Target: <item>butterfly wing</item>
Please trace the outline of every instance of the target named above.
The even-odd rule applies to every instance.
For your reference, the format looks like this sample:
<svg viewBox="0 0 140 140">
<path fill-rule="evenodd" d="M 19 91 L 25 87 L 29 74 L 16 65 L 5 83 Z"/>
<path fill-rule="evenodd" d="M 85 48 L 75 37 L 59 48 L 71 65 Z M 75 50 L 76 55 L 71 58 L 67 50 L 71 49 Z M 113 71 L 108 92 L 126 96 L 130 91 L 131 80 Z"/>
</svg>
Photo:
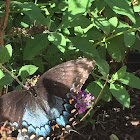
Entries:
<svg viewBox="0 0 140 140">
<path fill-rule="evenodd" d="M 48 104 L 47 100 L 43 99 L 41 99 L 41 101 L 39 96 L 35 97 L 27 91 L 21 90 L 17 90 L 10 92 L 7 94 L 0 97 L 0 122 L 1 124 L 5 122 L 5 121 L 9 121 L 10 126 L 14 126 L 18 129 L 22 130 L 23 134 L 22 133 L 23 136 L 27 134 L 28 135 L 33 138 L 46 137 L 50 137 L 51 134 L 55 132 L 52 129 L 52 127 L 57 124 L 58 125 L 63 127 L 64 125 L 65 127 L 68 122 L 68 121 L 72 116 L 69 112 L 70 107 L 68 103 L 61 98 L 60 97 L 52 96 L 51 97 L 54 101 L 50 103 L 52 104 Z"/>
<path fill-rule="evenodd" d="M 8 121 L 11 126 L 14 126 L 19 129 L 25 132 L 28 132 L 24 134 L 28 134 L 37 137 L 41 136 L 46 137 L 50 135 L 52 130 L 51 127 L 50 123 L 49 125 L 50 120 L 55 119 L 54 117 L 59 117 L 60 115 L 57 110 L 55 110 L 54 109 L 55 107 L 51 110 L 48 104 L 48 102 L 42 99 L 42 101 L 38 100 L 38 98 L 33 96 L 29 91 L 21 90 L 15 90 L 13 91 L 0 97 L 0 124 L 2 124 L 6 121 Z M 61 99 L 58 104 L 63 104 Z M 54 115 L 53 110 L 56 112 L 55 113 Z M 53 113 L 53 117 L 52 116 Z"/>
<path fill-rule="evenodd" d="M 0 98 L 0 122 L 8 120 L 8 121 L 13 122 L 14 122 L 16 119 L 17 123 L 21 123 L 21 119 L 23 115 L 24 106 L 26 106 L 28 99 L 29 94 L 27 94 L 27 92 L 23 90 L 17 90 L 10 92 L 6 94 L 1 97 Z M 24 97 L 24 101 L 23 99 Z"/>
<path fill-rule="evenodd" d="M 85 58 L 80 59 L 74 60 L 73 60 L 66 62 L 54 67 L 43 74 L 40 78 L 37 84 L 38 87 L 42 94 L 46 91 L 50 94 L 53 94 L 59 97 L 66 98 L 66 94 L 73 90 L 74 92 L 78 92 L 79 90 L 82 86 L 88 77 L 91 71 L 94 67 L 95 66 L 95 62 L 96 61 Z"/>
<path fill-rule="evenodd" d="M 78 92 L 79 88 L 80 89 L 87 78 L 89 74 L 94 67 L 95 63 L 93 60 L 85 59 L 87 58 L 81 58 L 83 59 L 72 60 L 59 65 L 49 70 L 42 75 L 37 83 L 37 85 L 35 88 L 35 93 L 37 94 L 36 98 L 33 94 L 23 90 L 16 90 L 9 93 L 1 97 L 0 98 L 0 112 L 2 112 L 0 115 L 0 122 L 7 120 L 11 122 L 19 128 L 21 129 L 25 126 L 27 133 L 31 134 L 35 134 L 37 137 L 41 136 L 46 137 L 50 135 L 53 127 L 56 124 L 62 127 L 65 127 L 72 115 L 70 110 L 72 109 L 71 106 L 64 98 L 67 98 L 67 93 L 74 92 Z"/>
</svg>

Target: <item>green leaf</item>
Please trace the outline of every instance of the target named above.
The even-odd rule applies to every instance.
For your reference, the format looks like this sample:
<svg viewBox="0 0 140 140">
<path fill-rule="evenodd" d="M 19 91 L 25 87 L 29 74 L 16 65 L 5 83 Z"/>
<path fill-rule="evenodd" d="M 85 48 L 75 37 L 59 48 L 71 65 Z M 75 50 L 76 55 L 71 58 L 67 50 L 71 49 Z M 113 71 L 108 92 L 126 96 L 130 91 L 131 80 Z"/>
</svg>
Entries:
<svg viewBox="0 0 140 140">
<path fill-rule="evenodd" d="M 138 4 L 133 6 L 134 12 L 140 12 L 140 3 L 138 1 Z"/>
<path fill-rule="evenodd" d="M 7 75 L 3 76 L 0 80 L 0 88 L 3 88 L 4 85 L 11 85 L 14 79 L 9 75 Z"/>
<path fill-rule="evenodd" d="M 109 5 L 107 5 L 107 2 L 104 10 L 104 11 L 107 18 L 109 19 L 115 16 L 118 16 L 116 14 L 112 9 L 112 7 L 111 9 Z M 100 0 L 100 1 L 101 1 L 102 0 Z"/>
<path fill-rule="evenodd" d="M 106 60 L 106 48 L 104 46 L 100 46 L 97 48 L 98 54 L 99 52 L 100 58 L 101 58 L 105 60 Z"/>
<path fill-rule="evenodd" d="M 126 72 L 126 66 L 124 66 L 120 68 L 116 73 L 112 75 L 111 80 L 114 81 L 115 81 L 122 78 L 122 76 L 123 78 Z"/>
<path fill-rule="evenodd" d="M 95 101 L 100 92 L 103 87 L 103 84 L 105 84 L 101 81 L 95 81 L 91 83 L 87 86 L 86 91 L 91 93 L 93 97 L 94 95 L 95 99 Z M 102 93 L 101 92 L 101 97 L 100 95 L 99 99 L 103 99 L 104 101 L 109 102 L 112 98 L 111 92 L 110 91 L 108 85 L 106 85 Z"/>
<path fill-rule="evenodd" d="M 127 72 L 126 72 L 124 76 L 118 80 L 124 84 L 134 88 L 140 89 L 140 78 L 135 76 L 134 74 Z"/>
<path fill-rule="evenodd" d="M 103 59 L 97 58 L 99 59 L 94 59 L 96 60 L 96 64 L 98 67 L 99 71 L 104 77 L 105 79 L 108 73 L 109 75 L 109 64 Z"/>
<path fill-rule="evenodd" d="M 62 29 L 64 35 L 65 35 L 69 36 L 70 34 L 70 30 L 67 28 L 63 28 L 65 29 Z"/>
<path fill-rule="evenodd" d="M 104 10 L 107 4 L 106 3 L 104 0 L 95 0 L 94 3 L 93 7 L 94 5 L 94 9 L 97 8 L 98 10 L 98 12 L 100 12 Z"/>
<path fill-rule="evenodd" d="M 110 86 L 110 90 L 112 94 L 116 99 L 118 101 L 124 106 L 128 108 L 129 108 L 130 104 L 130 97 L 127 90 L 121 85 L 117 84 L 112 84 L 111 82 Z"/>
<path fill-rule="evenodd" d="M 28 28 L 30 26 L 24 22 L 21 22 L 21 26 L 25 27 L 23 28 Z"/>
<path fill-rule="evenodd" d="M 68 10 L 72 15 L 76 15 L 77 14 L 86 12 L 88 8 L 90 8 L 91 5 L 93 0 L 75 0 L 77 1 L 73 0 L 68 0 L 68 3 L 69 7 L 68 5 Z"/>
<path fill-rule="evenodd" d="M 78 26 L 82 26 L 80 27 L 85 28 L 91 24 L 91 21 L 89 19 L 82 15 L 71 15 L 70 13 L 66 12 L 64 13 L 63 14 L 62 21 L 60 25 L 60 27 L 61 29 L 73 27 Z"/>
<path fill-rule="evenodd" d="M 125 33 L 124 34 L 124 41 L 126 46 L 132 46 L 134 43 L 136 38 L 135 33 L 136 32 L 127 32 Z"/>
<path fill-rule="evenodd" d="M 3 72 L 3 71 L 0 70 L 0 79 L 5 76 Z"/>
<path fill-rule="evenodd" d="M 52 67 L 58 64 L 62 63 L 62 59 L 61 61 L 62 55 L 61 57 L 62 53 L 57 49 L 59 48 L 56 48 L 56 46 L 52 44 L 52 46 L 48 48 L 47 54 L 43 57 L 49 64 L 50 67 Z M 55 59 L 54 57 L 55 55 Z"/>
<path fill-rule="evenodd" d="M 68 28 L 76 26 L 86 27 L 92 22 L 89 19 L 84 16 L 82 16 L 84 12 L 85 13 L 87 10 L 88 9 L 89 9 L 91 5 L 93 0 L 68 0 L 68 11 L 64 12 L 63 14 L 62 21 L 60 27 L 61 28 Z"/>
<path fill-rule="evenodd" d="M 118 33 L 126 31 L 130 28 L 133 28 L 126 23 L 119 20 L 118 23 L 118 25 L 116 29 L 115 27 L 115 32 Z"/>
<path fill-rule="evenodd" d="M 114 27 L 117 27 L 118 23 L 118 21 L 117 17 L 113 17 L 109 19 L 110 24 Z"/>
<path fill-rule="evenodd" d="M 76 48 L 80 49 L 83 53 L 88 55 L 94 58 L 95 57 L 99 58 L 97 57 L 99 57 L 98 51 L 97 53 L 96 47 L 95 47 L 91 44 L 87 38 L 79 37 L 71 37 L 69 38 Z"/>
<path fill-rule="evenodd" d="M 108 41 L 107 46 L 108 44 L 107 49 L 107 50 L 109 54 L 114 60 L 118 61 L 118 62 L 123 60 L 125 56 L 125 50 L 126 48 L 124 44 L 122 36 L 118 36 Z"/>
<path fill-rule="evenodd" d="M 106 34 L 108 34 L 110 31 L 110 24 L 108 20 L 106 18 L 102 17 L 94 17 L 94 26 L 95 26 L 99 29 L 100 29 Z"/>
<path fill-rule="evenodd" d="M 111 134 L 110 136 L 110 140 L 119 140 L 119 139 L 115 134 Z"/>
<path fill-rule="evenodd" d="M 59 45 L 66 46 L 66 41 L 64 36 L 60 33 L 52 33 L 48 35 L 48 40 L 54 44 L 54 45 L 58 46 Z"/>
<path fill-rule="evenodd" d="M 68 7 L 68 1 L 66 0 L 59 0 L 58 8 L 62 11 L 65 11 Z"/>
<path fill-rule="evenodd" d="M 0 62 L 4 63 L 7 62 L 8 62 L 12 55 L 12 46 L 9 44 L 4 47 L 0 46 Z"/>
<path fill-rule="evenodd" d="M 42 73 L 44 72 L 44 66 L 41 58 L 34 58 L 32 61 L 34 62 L 32 63 L 38 67 L 38 71 Z"/>
<path fill-rule="evenodd" d="M 130 5 L 129 7 L 129 1 L 125 0 L 105 0 L 106 3 L 110 6 L 112 10 L 118 14 L 125 15 L 129 17 L 132 21 L 134 24 L 136 22 L 135 19 L 134 13 L 131 7 Z"/>
<path fill-rule="evenodd" d="M 65 52 L 65 48 L 63 46 L 59 45 L 60 46 L 57 46 L 59 50 L 63 53 Z"/>
<path fill-rule="evenodd" d="M 80 36 L 84 35 L 84 30 L 80 27 L 82 26 L 77 26 L 75 27 L 74 28 L 74 33 L 76 36 Z"/>
<path fill-rule="evenodd" d="M 21 26 L 25 28 L 30 28 L 30 27 L 33 23 L 33 22 L 28 15 L 24 15 L 20 23 Z"/>
<path fill-rule="evenodd" d="M 27 39 L 25 47 L 23 53 L 23 59 L 26 60 L 31 60 L 36 56 L 40 54 L 40 53 L 44 51 L 44 50 L 47 46 L 49 43 L 48 39 L 46 34 L 38 34 L 34 36 L 34 39 Z"/>
<path fill-rule="evenodd" d="M 26 66 L 22 66 L 19 71 L 18 76 L 19 76 L 23 77 L 21 78 L 24 79 L 28 76 L 34 74 L 37 70 L 39 68 L 33 65 L 24 65 Z"/>
<path fill-rule="evenodd" d="M 40 8 L 33 3 L 31 2 L 25 2 L 22 4 L 18 4 L 19 7 L 22 8 L 22 12 L 27 15 L 28 15 L 32 22 L 36 21 L 38 23 L 45 25 L 47 25 L 47 20 L 41 12 Z"/>
<path fill-rule="evenodd" d="M 95 27 L 94 27 L 89 30 L 88 31 L 86 34 L 88 39 L 95 41 L 96 40 L 102 40 L 103 38 L 103 34 Z"/>
<path fill-rule="evenodd" d="M 138 50 L 140 53 L 140 49 L 139 45 L 140 41 L 137 37 L 134 43 L 131 47 L 133 50 Z"/>
<path fill-rule="evenodd" d="M 48 40 L 58 47 L 59 50 L 64 53 L 65 52 L 66 40 L 64 36 L 62 35 L 64 34 L 58 33 L 52 33 L 48 35 Z"/>
</svg>

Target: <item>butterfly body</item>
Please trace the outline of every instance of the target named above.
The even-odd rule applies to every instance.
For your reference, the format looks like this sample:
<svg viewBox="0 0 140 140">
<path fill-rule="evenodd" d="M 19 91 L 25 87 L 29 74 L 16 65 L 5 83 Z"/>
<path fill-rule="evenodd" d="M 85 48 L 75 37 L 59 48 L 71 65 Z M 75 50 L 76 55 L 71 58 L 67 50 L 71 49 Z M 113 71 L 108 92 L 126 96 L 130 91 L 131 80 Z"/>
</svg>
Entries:
<svg viewBox="0 0 140 140">
<path fill-rule="evenodd" d="M 57 130 L 61 132 L 67 125 L 71 125 L 75 113 L 74 104 L 70 102 L 71 98 L 70 93 L 77 93 L 84 83 L 96 63 L 92 60 L 84 58 L 82 59 L 72 60 L 59 65 L 49 70 L 42 75 L 38 81 L 36 85 L 29 90 L 15 90 L 4 95 L 0 99 L 0 123 L 7 121 L 13 126 L 20 130 L 24 133 L 30 136 L 29 139 L 36 138 L 36 139 L 43 138 L 53 138 L 56 134 Z"/>
</svg>

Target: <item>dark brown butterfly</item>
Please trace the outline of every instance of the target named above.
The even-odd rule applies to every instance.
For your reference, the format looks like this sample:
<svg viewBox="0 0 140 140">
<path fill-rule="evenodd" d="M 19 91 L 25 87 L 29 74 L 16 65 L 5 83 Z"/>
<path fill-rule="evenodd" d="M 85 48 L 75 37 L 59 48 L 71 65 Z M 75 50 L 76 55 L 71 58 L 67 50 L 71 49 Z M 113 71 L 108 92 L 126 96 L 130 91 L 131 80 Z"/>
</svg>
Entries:
<svg viewBox="0 0 140 140">
<path fill-rule="evenodd" d="M 40 78 L 35 86 L 29 90 L 15 90 L 4 95 L 0 99 L 0 124 L 8 120 L 9 124 L 15 127 L 20 130 L 24 133 L 28 134 L 29 138 L 27 139 L 40 138 L 46 138 L 48 139 L 55 136 L 55 131 L 57 127 L 61 131 L 67 128 L 68 125 L 71 125 L 74 115 L 75 110 L 73 109 L 74 105 L 70 102 L 70 98 L 69 94 L 78 92 L 88 77 L 90 73 L 94 67 L 96 61 L 85 58 L 81 58 L 83 59 L 72 60 L 59 65 L 54 67 L 43 74 Z"/>
</svg>

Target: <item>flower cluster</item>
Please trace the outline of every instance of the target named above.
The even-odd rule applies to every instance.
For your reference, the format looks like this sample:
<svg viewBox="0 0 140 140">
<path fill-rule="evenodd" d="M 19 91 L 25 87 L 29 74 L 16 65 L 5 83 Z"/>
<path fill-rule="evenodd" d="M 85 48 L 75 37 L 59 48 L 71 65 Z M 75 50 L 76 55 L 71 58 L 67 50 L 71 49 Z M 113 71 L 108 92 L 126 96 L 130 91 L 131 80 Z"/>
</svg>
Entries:
<svg viewBox="0 0 140 140">
<path fill-rule="evenodd" d="M 38 81 L 40 76 L 39 75 L 37 76 L 35 75 L 34 77 L 30 79 L 26 79 L 25 87 L 27 91 L 28 90 L 31 89 L 29 88 L 36 85 L 37 81 Z"/>
<path fill-rule="evenodd" d="M 72 95 L 72 98 L 76 100 L 76 102 L 75 106 L 78 110 L 78 113 L 81 114 L 84 112 L 85 112 L 86 108 L 87 110 L 87 106 L 88 106 L 92 104 L 93 104 L 95 103 L 91 100 L 94 100 L 94 96 L 91 96 L 91 93 L 87 93 L 84 89 L 84 91 L 79 90 L 79 92 L 75 95 L 76 94 Z"/>
</svg>

